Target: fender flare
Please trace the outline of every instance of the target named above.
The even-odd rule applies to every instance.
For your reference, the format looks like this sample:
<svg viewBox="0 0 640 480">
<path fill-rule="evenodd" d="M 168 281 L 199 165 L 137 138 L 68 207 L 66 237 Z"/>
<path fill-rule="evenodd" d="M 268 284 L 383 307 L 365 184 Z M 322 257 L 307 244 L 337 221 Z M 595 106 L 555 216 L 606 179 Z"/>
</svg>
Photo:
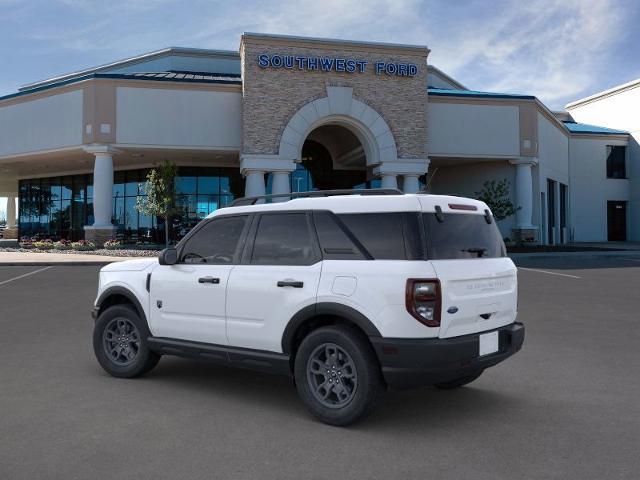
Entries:
<svg viewBox="0 0 640 480">
<path fill-rule="evenodd" d="M 124 287 L 120 286 L 113 286 L 107 288 L 101 293 L 96 302 L 96 307 L 101 308 L 102 303 L 108 298 L 115 295 L 120 295 L 126 297 L 135 307 L 137 312 L 144 321 L 147 322 L 146 314 L 139 300 L 135 294 L 128 289 Z"/>
<path fill-rule="evenodd" d="M 355 309 L 344 304 L 329 302 L 322 302 L 305 307 L 296 313 L 289 321 L 283 333 L 281 345 L 283 353 L 288 354 L 292 353 L 290 347 L 300 326 L 309 319 L 319 315 L 328 315 L 341 317 L 351 322 L 357 326 L 369 337 L 381 337 L 382 335 L 374 324 L 365 316 Z"/>
</svg>

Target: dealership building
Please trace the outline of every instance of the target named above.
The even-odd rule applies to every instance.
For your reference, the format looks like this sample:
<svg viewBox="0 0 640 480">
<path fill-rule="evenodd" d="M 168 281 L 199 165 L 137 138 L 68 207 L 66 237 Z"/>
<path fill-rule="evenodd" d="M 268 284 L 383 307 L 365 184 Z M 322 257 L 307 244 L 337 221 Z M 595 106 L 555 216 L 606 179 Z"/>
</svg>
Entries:
<svg viewBox="0 0 640 480">
<path fill-rule="evenodd" d="M 170 48 L 23 86 L 18 92 L 0 98 L 0 197 L 8 197 L 6 237 L 33 236 L 101 241 L 115 237 L 127 242 L 155 242 L 162 238 L 162 220 L 139 213 L 135 207 L 149 169 L 166 159 L 180 166 L 176 183 L 178 211 L 170 230 L 176 240 L 207 214 L 241 196 L 320 189 L 399 188 L 404 191 L 476 196 L 486 180 L 507 181 L 516 213 L 499 223 L 504 237 L 554 244 L 571 242 L 640 241 L 640 147 L 640 80 L 569 104 L 564 112 L 552 112 L 533 95 L 474 91 L 428 63 L 428 47 L 246 33 L 241 38 L 239 52 L 182 48 Z"/>
</svg>

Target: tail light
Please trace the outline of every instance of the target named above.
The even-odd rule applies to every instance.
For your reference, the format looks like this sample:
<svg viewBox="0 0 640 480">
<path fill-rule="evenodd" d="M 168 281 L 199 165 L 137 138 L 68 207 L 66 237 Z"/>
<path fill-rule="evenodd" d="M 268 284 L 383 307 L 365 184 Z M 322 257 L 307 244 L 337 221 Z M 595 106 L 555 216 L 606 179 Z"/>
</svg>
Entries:
<svg viewBox="0 0 640 480">
<path fill-rule="evenodd" d="M 432 327 L 436 327 L 440 326 L 441 310 L 441 297 L 440 282 L 436 279 L 408 279 L 406 286 L 406 307 L 408 312 L 417 320 L 427 326 Z"/>
</svg>

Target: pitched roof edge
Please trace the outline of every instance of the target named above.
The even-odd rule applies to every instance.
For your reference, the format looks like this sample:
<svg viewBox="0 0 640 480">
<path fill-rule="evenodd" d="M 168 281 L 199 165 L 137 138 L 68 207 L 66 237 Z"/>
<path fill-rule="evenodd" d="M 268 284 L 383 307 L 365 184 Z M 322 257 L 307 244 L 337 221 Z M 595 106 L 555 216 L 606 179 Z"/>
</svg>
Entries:
<svg viewBox="0 0 640 480">
<path fill-rule="evenodd" d="M 69 79 L 47 84 L 37 87 L 2 96 L 0 96 L 0 102 L 6 100 L 26 96 L 44 91 L 93 79 L 120 79 L 124 80 L 172 82 L 185 83 L 218 84 L 239 85 L 243 84 L 240 78 L 234 79 L 200 79 L 178 78 L 148 77 L 132 74 L 102 73 L 90 73 L 85 75 L 71 78 Z"/>
<path fill-rule="evenodd" d="M 47 85 L 52 84 L 93 73 L 98 73 L 105 70 L 120 66 L 134 65 L 151 59 L 164 57 L 173 54 L 198 55 L 215 55 L 222 56 L 239 57 L 239 53 L 233 51 L 178 47 L 169 47 L 162 49 L 119 60 L 98 66 L 80 70 L 23 85 L 18 88 L 18 93 Z"/>
<path fill-rule="evenodd" d="M 590 103 L 606 97 L 614 95 L 629 90 L 633 88 L 640 87 L 640 78 L 623 84 L 613 87 L 609 89 L 598 92 L 589 96 L 576 100 L 565 105 L 565 109 L 569 110 L 575 108 L 584 104 Z"/>
</svg>

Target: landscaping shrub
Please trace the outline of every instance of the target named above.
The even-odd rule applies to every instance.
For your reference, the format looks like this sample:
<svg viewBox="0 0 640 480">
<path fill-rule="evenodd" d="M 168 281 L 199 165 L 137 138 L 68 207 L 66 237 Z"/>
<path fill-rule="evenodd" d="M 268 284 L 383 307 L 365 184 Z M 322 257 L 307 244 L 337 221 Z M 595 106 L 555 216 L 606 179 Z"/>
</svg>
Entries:
<svg viewBox="0 0 640 480">
<path fill-rule="evenodd" d="M 122 248 L 122 242 L 116 239 L 108 239 L 104 244 L 104 248 L 108 250 L 114 250 Z"/>
<path fill-rule="evenodd" d="M 72 249 L 80 251 L 88 251 L 95 250 L 96 246 L 93 242 L 85 240 L 78 240 L 80 241 L 72 242 L 71 245 Z"/>
</svg>

